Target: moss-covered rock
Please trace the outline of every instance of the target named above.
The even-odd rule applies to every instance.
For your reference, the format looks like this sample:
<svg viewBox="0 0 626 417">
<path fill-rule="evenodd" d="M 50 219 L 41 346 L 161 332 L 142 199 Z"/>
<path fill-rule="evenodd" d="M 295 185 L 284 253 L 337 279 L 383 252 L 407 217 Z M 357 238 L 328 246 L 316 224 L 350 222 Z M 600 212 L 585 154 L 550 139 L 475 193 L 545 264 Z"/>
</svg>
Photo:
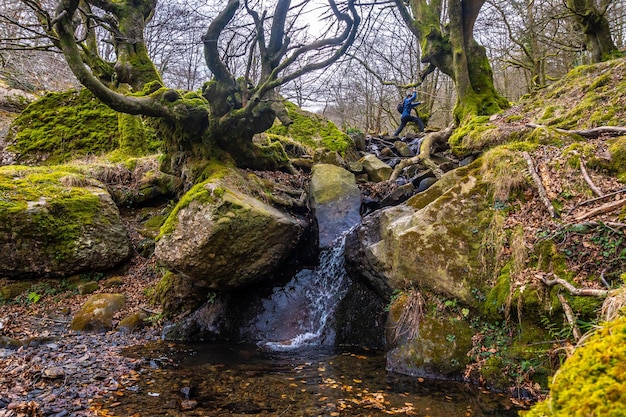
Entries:
<svg viewBox="0 0 626 417">
<path fill-rule="evenodd" d="M 484 287 L 484 282 L 480 277 L 480 272 L 483 267 L 478 261 L 485 225 L 489 224 L 493 212 L 489 206 L 488 188 L 480 179 L 480 173 L 475 164 L 448 173 L 429 190 L 410 199 L 403 205 L 378 211 L 365 219 L 360 227 L 356 228 L 347 241 L 347 252 L 348 262 L 357 267 L 378 288 L 402 289 L 409 287 L 427 288 L 437 293 L 460 300 L 470 305 L 476 305 L 471 289 Z"/>
<path fill-rule="evenodd" d="M 299 108 L 294 104 L 289 102 L 285 102 L 289 117 L 293 123 L 287 126 L 277 121 L 266 133 L 288 137 L 313 149 L 323 147 L 329 150 L 338 152 L 343 155 L 351 148 L 355 146 L 352 140 L 348 135 L 337 128 L 335 124 L 321 116 L 305 111 Z"/>
<path fill-rule="evenodd" d="M 126 230 L 120 219 L 119 211 L 102 184 L 79 173 L 74 167 L 39 167 L 7 166 L 0 168 L 0 274 L 11 278 L 54 277 L 67 276 L 85 270 L 101 270 L 110 268 L 127 259 L 130 253 L 130 245 Z"/>
<path fill-rule="evenodd" d="M 626 317 L 621 317 L 613 321 L 606 323 L 602 328 L 594 332 L 574 353 L 564 364 L 555 376 L 550 388 L 550 396 L 545 400 L 535 405 L 530 411 L 520 413 L 525 417 L 551 417 L 622 416 L 626 415 Z"/>
<path fill-rule="evenodd" d="M 144 310 L 140 310 L 131 313 L 120 321 L 117 328 L 121 332 L 126 333 L 130 333 L 135 332 L 142 329 L 146 326 L 146 319 L 148 318 L 148 314 Z"/>
<path fill-rule="evenodd" d="M 7 150 L 16 154 L 17 163 L 40 163 L 55 164 L 67 162 L 81 156 L 105 154 L 119 148 L 131 155 L 140 155 L 155 151 L 159 145 L 150 127 L 145 125 L 138 116 L 121 116 L 92 95 L 87 89 L 58 93 L 50 93 L 29 105 L 14 122 L 12 129 L 7 138 Z"/>
<path fill-rule="evenodd" d="M 33 285 L 32 282 L 15 282 L 17 283 L 8 284 L 0 287 L 0 300 L 11 300 L 15 298 L 29 289 Z"/>
<path fill-rule="evenodd" d="M 111 329 L 114 314 L 124 307 L 126 301 L 124 294 L 103 294 L 92 295 L 75 315 L 70 325 L 70 329 L 76 331 L 106 331 Z"/>
<path fill-rule="evenodd" d="M 178 203 L 161 229 L 155 252 L 159 260 L 171 270 L 184 274 L 195 281 L 199 286 L 214 289 L 231 289 L 245 286 L 263 279 L 284 261 L 297 245 L 304 230 L 301 224 L 293 218 L 249 195 L 239 189 L 237 183 L 244 189 L 246 182 L 236 171 L 225 169 L 216 171 L 209 179 L 193 187 Z"/>
<path fill-rule="evenodd" d="M 395 299 L 391 306 L 387 320 L 388 336 L 388 346 L 392 347 L 387 354 L 387 370 L 417 377 L 444 378 L 456 379 L 460 378 L 469 360 L 467 353 L 471 349 L 473 331 L 466 322 L 445 312 L 434 314 L 425 307 L 417 307 L 414 296 L 404 293 Z M 411 319 L 406 319 L 407 315 L 416 315 Z"/>
</svg>

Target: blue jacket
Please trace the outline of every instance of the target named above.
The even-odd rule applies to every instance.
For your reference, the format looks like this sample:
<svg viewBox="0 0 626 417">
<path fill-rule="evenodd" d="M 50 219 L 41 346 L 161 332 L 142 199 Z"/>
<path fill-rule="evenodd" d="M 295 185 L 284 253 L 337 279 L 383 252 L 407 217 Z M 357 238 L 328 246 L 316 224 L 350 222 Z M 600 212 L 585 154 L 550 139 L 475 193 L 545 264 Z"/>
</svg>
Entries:
<svg viewBox="0 0 626 417">
<path fill-rule="evenodd" d="M 413 103 L 413 101 L 417 98 L 417 94 L 418 93 L 414 92 L 411 96 L 404 99 L 404 106 L 403 111 L 401 116 L 402 118 L 407 117 L 411 114 L 412 109 L 418 106 L 422 102 L 417 102 Z"/>
</svg>

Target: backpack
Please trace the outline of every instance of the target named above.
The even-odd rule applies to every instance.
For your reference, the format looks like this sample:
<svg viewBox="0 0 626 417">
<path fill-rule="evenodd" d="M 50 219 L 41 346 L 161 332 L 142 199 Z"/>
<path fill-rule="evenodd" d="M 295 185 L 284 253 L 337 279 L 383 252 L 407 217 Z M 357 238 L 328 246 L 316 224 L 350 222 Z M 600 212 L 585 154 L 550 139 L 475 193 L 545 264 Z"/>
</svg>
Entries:
<svg viewBox="0 0 626 417">
<path fill-rule="evenodd" d="M 399 113 L 403 113 L 404 109 L 404 100 L 397 105 L 397 110 Z"/>
</svg>

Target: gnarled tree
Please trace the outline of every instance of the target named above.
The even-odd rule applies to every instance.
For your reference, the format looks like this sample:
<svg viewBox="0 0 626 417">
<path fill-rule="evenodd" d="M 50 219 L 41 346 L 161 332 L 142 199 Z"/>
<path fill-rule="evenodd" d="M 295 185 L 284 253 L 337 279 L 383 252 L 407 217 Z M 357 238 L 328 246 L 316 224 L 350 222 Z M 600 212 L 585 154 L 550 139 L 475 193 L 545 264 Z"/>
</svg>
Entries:
<svg viewBox="0 0 626 417">
<path fill-rule="evenodd" d="M 611 59 L 618 55 L 619 51 L 612 38 L 607 14 L 608 8 L 612 4 L 612 0 L 567 0 L 566 4 L 568 9 L 572 12 L 576 21 L 585 37 L 585 45 L 591 56 L 592 62 L 596 63 Z"/>
<path fill-rule="evenodd" d="M 214 78 L 205 84 L 201 93 L 178 91 L 166 88 L 148 53 L 143 33 L 157 6 L 157 0 L 59 0 L 53 10 L 44 8 L 39 1 L 21 0 L 34 11 L 47 35 L 61 51 L 79 81 L 104 103 L 119 112 L 152 118 L 165 143 L 165 169 L 176 174 L 188 173 L 190 164 L 202 164 L 216 152 L 225 151 L 241 166 L 258 169 L 288 168 L 288 160 L 280 158 L 280 152 L 264 149 L 253 143 L 253 136 L 268 129 L 278 116 L 285 123 L 290 123 L 276 91 L 278 87 L 307 73 L 326 67 L 340 58 L 354 41 L 360 20 L 353 0 L 341 4 L 328 0 L 329 14 L 333 21 L 324 35 L 307 42 L 310 36 L 295 39 L 302 31 L 296 22 L 308 0 L 294 6 L 290 0 L 276 0 L 271 11 L 260 11 L 261 3 L 253 5 L 247 0 L 244 5 L 238 0 L 229 0 L 210 22 L 202 39 L 206 63 Z M 257 55 L 262 67 L 256 80 L 237 78 L 225 61 L 220 37 L 227 28 L 246 16 L 250 17 L 252 29 L 249 44 L 256 43 L 248 49 Z M 108 63 L 97 50 L 102 44 L 95 37 L 104 30 L 111 36 L 107 42 L 113 45 L 115 60 Z"/>
<path fill-rule="evenodd" d="M 486 0 L 447 0 L 444 5 L 444 0 L 394 0 L 403 19 L 420 43 L 422 50 L 422 62 L 429 65 L 421 75 L 423 79 L 436 68 L 450 77 L 454 82 L 457 94 L 457 101 L 454 112 L 457 122 L 469 115 L 490 115 L 508 106 L 508 101 L 499 94 L 494 87 L 492 70 L 487 57 L 485 48 L 476 41 L 473 35 L 474 27 L 478 14 Z"/>
</svg>

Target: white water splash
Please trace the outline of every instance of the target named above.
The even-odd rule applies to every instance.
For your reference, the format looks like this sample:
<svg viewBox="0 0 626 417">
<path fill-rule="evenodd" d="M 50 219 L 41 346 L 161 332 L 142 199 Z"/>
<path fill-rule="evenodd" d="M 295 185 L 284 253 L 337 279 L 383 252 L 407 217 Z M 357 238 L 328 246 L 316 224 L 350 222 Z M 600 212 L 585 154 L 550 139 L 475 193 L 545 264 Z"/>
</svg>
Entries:
<svg viewBox="0 0 626 417">
<path fill-rule="evenodd" d="M 283 351 L 296 350 L 310 347 L 333 346 L 335 336 L 331 326 L 336 307 L 346 294 L 349 286 L 344 264 L 344 256 L 345 236 L 341 235 L 333 245 L 322 249 L 318 266 L 313 270 L 303 270 L 296 274 L 288 284 L 281 288 L 276 288 L 270 298 L 264 301 L 264 313 L 258 316 L 254 325 L 260 334 L 260 346 L 273 351 Z"/>
</svg>

